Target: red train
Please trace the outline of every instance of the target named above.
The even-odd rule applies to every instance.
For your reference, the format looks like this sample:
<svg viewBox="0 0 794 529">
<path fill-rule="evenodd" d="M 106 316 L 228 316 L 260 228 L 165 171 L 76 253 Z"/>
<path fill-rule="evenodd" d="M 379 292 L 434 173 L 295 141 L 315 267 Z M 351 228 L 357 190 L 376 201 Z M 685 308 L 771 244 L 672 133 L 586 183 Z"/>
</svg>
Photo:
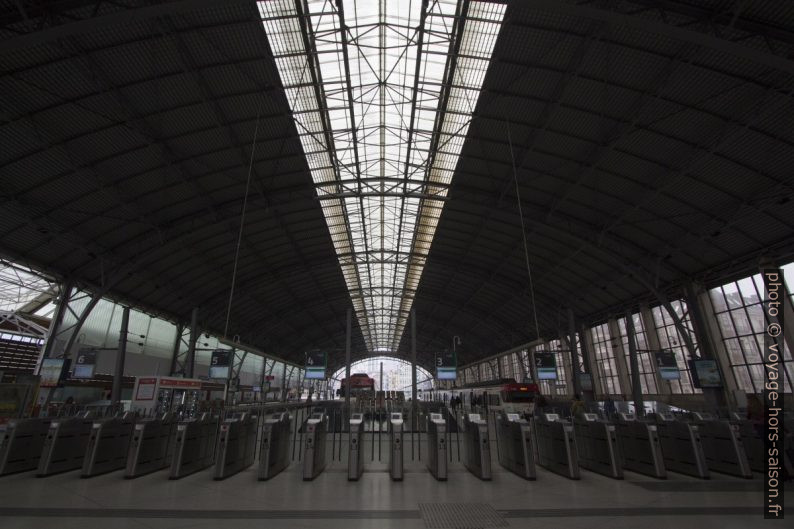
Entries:
<svg viewBox="0 0 794 529">
<path fill-rule="evenodd" d="M 355 392 L 358 390 L 370 390 L 374 391 L 375 387 L 375 380 L 367 375 L 366 373 L 356 373 L 350 375 L 350 384 L 351 392 Z M 340 381 L 340 389 L 336 391 L 338 395 L 344 395 L 347 385 L 347 379 L 345 378 Z"/>
</svg>

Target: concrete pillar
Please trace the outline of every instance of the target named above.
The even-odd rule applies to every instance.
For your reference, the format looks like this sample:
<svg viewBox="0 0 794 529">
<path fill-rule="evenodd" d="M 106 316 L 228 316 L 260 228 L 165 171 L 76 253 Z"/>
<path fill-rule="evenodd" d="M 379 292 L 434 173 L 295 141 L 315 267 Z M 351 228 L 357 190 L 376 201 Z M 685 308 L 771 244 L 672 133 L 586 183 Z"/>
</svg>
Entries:
<svg viewBox="0 0 794 529">
<path fill-rule="evenodd" d="M 126 351 L 128 339 L 128 333 L 130 310 L 128 306 L 123 306 L 121 325 L 119 335 L 118 350 L 117 354 L 111 393 L 111 403 L 116 404 L 120 402 L 122 385 L 125 363 Z"/>
<path fill-rule="evenodd" d="M 657 351 L 661 350 L 661 346 L 652 312 L 647 304 L 642 304 L 640 307 L 640 316 L 646 332 L 646 339 L 648 346 L 651 351 Z M 651 355 L 650 360 L 651 368 L 653 372 L 659 395 L 671 395 L 672 391 L 670 381 L 663 380 L 660 375 L 654 353 L 648 353 Z"/>
<path fill-rule="evenodd" d="M 626 327 L 628 340 L 629 354 L 629 358 L 631 366 L 631 379 L 632 395 L 635 407 L 635 413 L 639 416 L 644 415 L 644 404 L 640 379 L 638 358 L 635 333 L 632 314 L 629 309 L 626 313 Z"/>
<path fill-rule="evenodd" d="M 609 345 L 611 348 L 613 357 L 614 357 L 618 371 L 618 375 L 619 389 L 624 398 L 628 398 L 631 394 L 632 387 L 628 367 L 626 360 L 627 352 L 624 348 L 621 337 L 620 327 L 616 318 L 613 317 L 608 319 L 608 327 L 610 335 Z"/>
<path fill-rule="evenodd" d="M 194 378 L 195 353 L 196 345 L 200 332 L 198 328 L 198 319 L 199 309 L 197 308 L 193 308 L 191 316 L 190 336 L 187 354 L 185 361 L 185 378 Z"/>
</svg>

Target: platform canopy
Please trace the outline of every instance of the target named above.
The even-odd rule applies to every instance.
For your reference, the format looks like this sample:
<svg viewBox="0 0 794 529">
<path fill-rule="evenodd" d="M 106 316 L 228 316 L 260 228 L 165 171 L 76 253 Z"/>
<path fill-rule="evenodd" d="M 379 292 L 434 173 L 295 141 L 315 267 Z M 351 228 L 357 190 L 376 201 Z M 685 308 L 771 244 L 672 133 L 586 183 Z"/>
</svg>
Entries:
<svg viewBox="0 0 794 529">
<path fill-rule="evenodd" d="M 405 356 L 410 349 L 409 311 L 416 311 L 420 360 L 426 365 L 458 335 L 460 364 L 566 329 L 567 307 L 589 323 L 661 289 L 675 297 L 683 281 L 711 283 L 756 270 L 761 254 L 784 262 L 794 257 L 794 60 L 794 6 L 774 0 L 730 3 L 701 0 L 589 2 L 578 0 L 472 1 L 181 0 L 152 3 L 144 0 L 20 2 L 0 6 L 0 257 L 59 278 L 107 288 L 108 295 L 171 319 L 187 320 L 195 306 L 207 331 L 223 334 L 238 241 L 237 277 L 228 333 L 258 349 L 299 361 L 307 349 L 344 350 L 346 309 L 354 308 L 354 358 L 380 353 Z M 250 188 L 242 238 L 239 231 L 249 173 Z M 535 304 L 528 283 L 527 260 L 531 263 Z"/>
</svg>

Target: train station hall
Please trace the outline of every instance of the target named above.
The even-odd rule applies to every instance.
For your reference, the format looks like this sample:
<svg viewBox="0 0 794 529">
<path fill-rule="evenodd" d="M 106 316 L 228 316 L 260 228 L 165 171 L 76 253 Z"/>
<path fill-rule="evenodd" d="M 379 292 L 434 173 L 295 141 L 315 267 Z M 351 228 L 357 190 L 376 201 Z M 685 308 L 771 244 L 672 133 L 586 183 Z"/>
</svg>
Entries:
<svg viewBox="0 0 794 529">
<path fill-rule="evenodd" d="M 5 529 L 491 529 L 733 529 L 790 527 L 794 512 L 794 1 L 777 0 L 0 0 L 0 528 Z"/>
</svg>

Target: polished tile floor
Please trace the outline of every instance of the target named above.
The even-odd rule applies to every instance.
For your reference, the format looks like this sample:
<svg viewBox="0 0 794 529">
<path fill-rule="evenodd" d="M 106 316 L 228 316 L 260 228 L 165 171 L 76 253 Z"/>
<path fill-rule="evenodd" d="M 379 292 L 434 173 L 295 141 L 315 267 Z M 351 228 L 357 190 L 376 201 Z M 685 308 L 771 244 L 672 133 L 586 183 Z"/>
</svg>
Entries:
<svg viewBox="0 0 794 529">
<path fill-rule="evenodd" d="M 334 462 L 313 482 L 302 482 L 299 462 L 268 482 L 257 482 L 254 466 L 224 481 L 212 481 L 210 469 L 176 481 L 168 481 L 165 470 L 133 480 L 124 480 L 119 472 L 82 480 L 77 471 L 44 478 L 35 478 L 32 472 L 0 478 L 0 525 L 3 529 L 43 527 L 74 528 L 101 527 L 105 529 L 206 527 L 363 528 L 431 528 L 419 504 L 480 504 L 497 512 L 503 526 L 552 529 L 586 527 L 590 529 L 718 527 L 722 529 L 784 526 L 785 522 L 767 522 L 761 518 L 761 481 L 746 481 L 715 475 L 705 488 L 686 486 L 695 479 L 673 474 L 666 484 L 680 483 L 682 488 L 666 486 L 659 491 L 652 478 L 630 473 L 620 482 L 583 470 L 581 481 L 572 481 L 539 468 L 537 481 L 525 481 L 495 466 L 493 482 L 481 482 L 456 462 L 451 465 L 448 482 L 436 482 L 418 461 L 407 463 L 404 482 L 391 482 L 384 463 L 370 463 L 360 482 L 347 482 L 345 462 Z M 789 493 L 788 509 L 794 517 L 794 493 Z M 478 527 L 464 524 L 448 527 Z"/>
</svg>

